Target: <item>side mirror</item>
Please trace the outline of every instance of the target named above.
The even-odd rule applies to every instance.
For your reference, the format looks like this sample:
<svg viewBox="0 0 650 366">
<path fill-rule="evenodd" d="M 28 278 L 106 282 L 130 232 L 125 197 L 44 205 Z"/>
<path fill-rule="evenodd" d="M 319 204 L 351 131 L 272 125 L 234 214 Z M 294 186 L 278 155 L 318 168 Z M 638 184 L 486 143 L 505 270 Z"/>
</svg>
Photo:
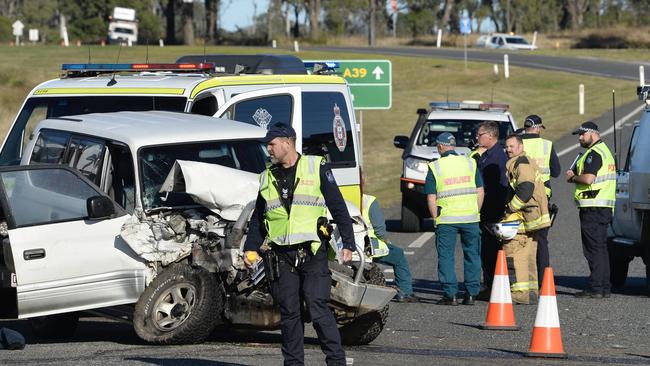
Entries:
<svg viewBox="0 0 650 366">
<path fill-rule="evenodd" d="M 102 219 L 112 217 L 115 213 L 115 208 L 110 198 L 103 196 L 94 196 L 87 199 L 87 210 L 89 219 Z"/>
<path fill-rule="evenodd" d="M 401 136 L 395 136 L 394 139 L 393 143 L 396 148 L 404 149 L 408 146 L 409 142 L 409 137 L 400 135 Z"/>
</svg>

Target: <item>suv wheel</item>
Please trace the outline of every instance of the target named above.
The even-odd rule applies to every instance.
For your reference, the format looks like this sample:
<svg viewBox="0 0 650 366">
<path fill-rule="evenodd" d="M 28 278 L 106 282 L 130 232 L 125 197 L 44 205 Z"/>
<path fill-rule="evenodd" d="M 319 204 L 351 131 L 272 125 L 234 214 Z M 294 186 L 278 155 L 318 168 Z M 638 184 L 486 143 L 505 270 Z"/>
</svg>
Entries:
<svg viewBox="0 0 650 366">
<path fill-rule="evenodd" d="M 630 261 L 635 257 L 630 255 L 623 249 L 611 243 L 608 245 L 610 272 L 610 281 L 613 288 L 619 289 L 623 287 L 626 281 Z"/>
<path fill-rule="evenodd" d="M 350 322 L 340 326 L 339 330 L 341 337 L 342 345 L 364 345 L 368 344 L 378 337 L 382 331 L 386 323 L 390 305 L 386 304 L 381 310 L 369 312 L 355 318 Z M 386 286 L 385 278 L 380 268 L 373 262 L 370 268 L 363 270 L 363 278 L 366 283 L 382 286 Z"/>
<path fill-rule="evenodd" d="M 404 194 L 402 196 L 401 219 L 401 225 L 402 231 L 407 232 L 420 232 L 421 228 L 422 219 L 417 215 L 412 203 L 408 200 Z"/>
<path fill-rule="evenodd" d="M 145 290 L 136 304 L 133 322 L 136 333 L 145 341 L 158 344 L 186 344 L 203 342 L 210 334 L 215 327 L 223 312 L 224 300 L 224 290 L 215 275 L 202 268 L 195 268 L 185 264 L 176 264 L 159 274 Z"/>
</svg>

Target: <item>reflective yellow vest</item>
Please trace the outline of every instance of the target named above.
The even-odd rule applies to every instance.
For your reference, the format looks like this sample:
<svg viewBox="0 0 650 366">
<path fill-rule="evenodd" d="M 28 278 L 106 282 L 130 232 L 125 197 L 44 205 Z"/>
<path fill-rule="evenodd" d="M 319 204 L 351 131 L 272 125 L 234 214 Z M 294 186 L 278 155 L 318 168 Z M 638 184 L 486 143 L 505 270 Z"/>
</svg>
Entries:
<svg viewBox="0 0 650 366">
<path fill-rule="evenodd" d="M 442 209 L 436 220 L 436 224 L 445 224 L 472 223 L 480 221 L 477 190 L 475 179 L 476 169 L 476 162 L 472 158 L 456 155 L 448 155 L 428 164 L 432 172 L 436 182 L 436 189 L 437 205 Z"/>
<path fill-rule="evenodd" d="M 550 179 L 550 161 L 552 145 L 551 141 L 538 137 L 536 138 L 529 138 L 523 139 L 525 155 L 535 162 L 539 168 L 540 178 L 545 185 L 545 189 L 547 197 L 551 197 L 551 189 L 546 184 Z"/>
<path fill-rule="evenodd" d="M 296 168 L 293 197 L 289 214 L 281 202 L 277 182 L 269 168 L 260 174 L 260 193 L 266 202 L 264 217 L 268 241 L 278 245 L 290 245 L 311 242 L 311 250 L 315 254 L 321 243 L 317 233 L 317 224 L 319 217 L 327 217 L 327 208 L 320 189 L 320 168 L 322 157 L 305 155 L 299 158 Z"/>
<path fill-rule="evenodd" d="M 369 236 L 372 248 L 372 257 L 375 258 L 382 257 L 388 255 L 389 251 L 387 244 L 381 239 L 376 236 L 374 229 L 371 224 L 368 229 L 368 236 Z M 362 201 L 363 199 L 363 211 L 362 213 L 363 217 L 367 219 L 369 223 L 371 222 L 370 217 L 369 209 L 372 204 L 376 199 L 376 197 L 367 194 L 363 194 Z"/>
<path fill-rule="evenodd" d="M 591 185 L 576 183 L 575 193 L 574 198 L 578 207 L 608 207 L 614 209 L 616 196 L 616 168 L 614 159 L 606 144 L 601 142 L 595 144 L 585 151 L 585 152 L 576 163 L 577 175 L 583 174 L 585 160 L 591 151 L 593 151 L 601 156 L 602 163 L 594 181 Z"/>
</svg>

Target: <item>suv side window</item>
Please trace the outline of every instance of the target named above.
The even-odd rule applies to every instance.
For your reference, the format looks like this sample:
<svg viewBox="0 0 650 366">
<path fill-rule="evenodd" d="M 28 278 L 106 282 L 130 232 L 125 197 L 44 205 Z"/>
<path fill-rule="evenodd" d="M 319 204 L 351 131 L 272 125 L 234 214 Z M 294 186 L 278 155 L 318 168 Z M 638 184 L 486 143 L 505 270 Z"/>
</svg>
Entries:
<svg viewBox="0 0 650 366">
<path fill-rule="evenodd" d="M 68 141 L 70 138 L 70 133 L 66 132 L 50 130 L 41 130 L 34 147 L 30 161 L 30 164 L 62 164 Z"/>
<path fill-rule="evenodd" d="M 324 156 L 332 167 L 352 167 L 356 166 L 354 147 L 350 118 L 344 95 L 338 92 L 302 92 L 302 114 L 303 154 Z"/>
<path fill-rule="evenodd" d="M 262 127 L 267 128 L 271 125 L 282 122 L 288 124 L 292 124 L 292 118 L 291 114 L 293 107 L 293 98 L 289 95 L 275 95 L 257 98 L 244 100 L 231 106 L 223 117 L 250 124 Z"/>
<path fill-rule="evenodd" d="M 71 172 L 63 169 L 29 169 L 31 170 L 7 171 L 0 173 L 0 177 L 6 193 L 7 201 L 14 222 L 17 227 L 31 225 L 82 219 L 88 216 L 86 202 L 89 197 L 100 195 L 90 185 Z"/>
<path fill-rule="evenodd" d="M 86 137 L 74 136 L 70 141 L 65 161 L 69 166 L 78 170 L 87 178 L 94 183 L 99 185 L 100 182 L 102 165 L 104 159 L 105 145 L 103 141 Z"/>
</svg>

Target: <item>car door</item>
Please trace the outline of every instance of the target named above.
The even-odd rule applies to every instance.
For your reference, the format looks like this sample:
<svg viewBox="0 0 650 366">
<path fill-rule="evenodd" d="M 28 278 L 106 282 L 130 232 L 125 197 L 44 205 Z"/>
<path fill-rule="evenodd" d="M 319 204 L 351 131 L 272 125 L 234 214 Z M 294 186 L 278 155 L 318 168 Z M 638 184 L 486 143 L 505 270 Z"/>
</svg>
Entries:
<svg viewBox="0 0 650 366">
<path fill-rule="evenodd" d="M 296 147 L 297 151 L 302 151 L 302 91 L 300 87 L 280 87 L 247 92 L 236 95 L 222 105 L 214 115 L 214 117 L 225 118 L 259 126 L 268 129 L 269 126 L 280 122 L 291 124 L 295 130 L 297 135 Z"/>
<path fill-rule="evenodd" d="M 627 235 L 632 236 L 639 233 L 638 226 L 639 222 L 635 221 L 634 209 L 631 204 L 630 197 L 630 163 L 635 154 L 638 143 L 638 126 L 635 126 L 633 130 L 626 161 L 623 169 L 617 172 L 616 203 L 612 225 L 615 234 L 620 235 Z"/>
<path fill-rule="evenodd" d="M 87 201 L 90 197 L 105 196 L 100 190 L 79 172 L 70 168 L 58 165 L 36 165 L 0 169 L 0 182 L 3 219 L 7 221 L 9 242 L 14 264 L 19 318 L 25 318 L 136 302 L 144 287 L 146 265 L 119 236 L 121 226 L 130 216 L 112 201 L 116 214 L 103 219 L 89 219 Z"/>
</svg>

